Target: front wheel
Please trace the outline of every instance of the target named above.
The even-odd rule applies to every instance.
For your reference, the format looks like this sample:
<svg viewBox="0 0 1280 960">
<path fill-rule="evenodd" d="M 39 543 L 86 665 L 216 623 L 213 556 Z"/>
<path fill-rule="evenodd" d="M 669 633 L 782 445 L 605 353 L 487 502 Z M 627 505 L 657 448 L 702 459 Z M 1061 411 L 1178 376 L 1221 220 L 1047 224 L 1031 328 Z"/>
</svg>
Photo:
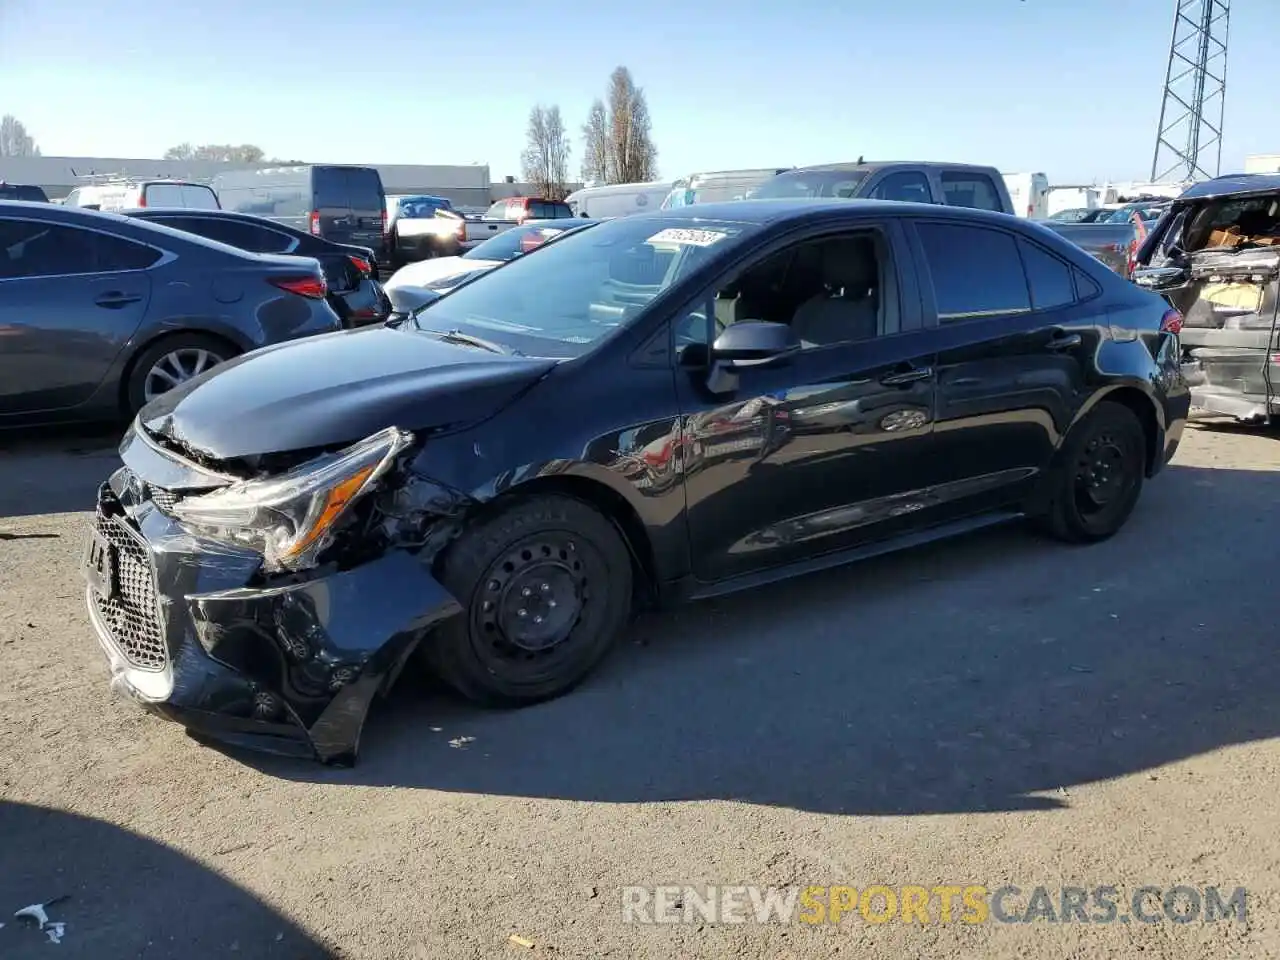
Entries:
<svg viewBox="0 0 1280 960">
<path fill-rule="evenodd" d="M 457 692 L 471 700 L 490 706 L 516 706 L 558 697 L 582 681 L 613 646 L 624 629 L 631 606 L 632 572 L 630 553 L 613 523 L 587 503 L 565 496 L 547 495 L 515 500 L 462 535 L 446 552 L 439 571 L 442 584 L 462 603 L 465 610 L 424 642 L 423 655 L 428 667 Z"/>
<path fill-rule="evenodd" d="M 1103 401 L 1074 427 L 1066 439 L 1059 464 L 1050 479 L 1051 491 L 1049 506 L 1040 523 L 1057 539 L 1075 543 L 1097 542 L 1109 538 L 1121 529 L 1134 510 L 1142 489 L 1146 471 L 1146 438 L 1142 424 L 1132 410 L 1119 403 Z"/>
</svg>

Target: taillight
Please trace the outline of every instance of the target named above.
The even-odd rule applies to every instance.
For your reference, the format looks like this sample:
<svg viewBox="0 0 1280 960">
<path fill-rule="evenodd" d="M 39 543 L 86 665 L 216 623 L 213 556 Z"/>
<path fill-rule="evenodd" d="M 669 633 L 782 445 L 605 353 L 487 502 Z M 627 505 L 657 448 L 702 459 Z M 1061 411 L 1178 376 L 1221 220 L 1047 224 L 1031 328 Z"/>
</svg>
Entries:
<svg viewBox="0 0 1280 960">
<path fill-rule="evenodd" d="M 304 277 L 273 277 L 269 279 L 271 283 L 281 289 L 310 299 L 324 299 L 328 292 L 327 282 L 323 276 L 306 276 Z"/>
<path fill-rule="evenodd" d="M 362 274 L 367 276 L 372 274 L 373 270 L 372 266 L 368 260 L 351 254 L 348 258 L 354 267 Z"/>
<path fill-rule="evenodd" d="M 388 234 L 388 216 L 387 212 L 384 208 L 381 214 L 381 228 L 384 236 Z"/>
<path fill-rule="evenodd" d="M 456 239 L 459 244 L 465 243 L 467 238 L 466 221 L 462 220 L 456 225 L 455 232 Z"/>
<path fill-rule="evenodd" d="M 138 202 L 138 208 L 145 208 L 147 205 L 145 191 L 141 191 L 139 195 Z"/>
<path fill-rule="evenodd" d="M 1180 311 L 1171 308 L 1164 313 L 1160 327 L 1161 332 L 1174 334 L 1178 334 L 1182 331 L 1184 319 L 1183 315 Z"/>
<path fill-rule="evenodd" d="M 320 228 L 320 215 L 318 211 L 311 211 L 309 218 L 309 227 L 311 235 L 320 236 L 321 231 Z"/>
</svg>

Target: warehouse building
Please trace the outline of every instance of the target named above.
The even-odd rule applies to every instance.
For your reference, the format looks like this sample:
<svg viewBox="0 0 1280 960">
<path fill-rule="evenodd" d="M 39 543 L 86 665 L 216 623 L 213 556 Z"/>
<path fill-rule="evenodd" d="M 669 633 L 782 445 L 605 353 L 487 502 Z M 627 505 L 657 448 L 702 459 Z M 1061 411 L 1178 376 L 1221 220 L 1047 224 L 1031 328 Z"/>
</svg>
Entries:
<svg viewBox="0 0 1280 960">
<path fill-rule="evenodd" d="M 144 178 L 173 178 L 207 183 L 220 173 L 247 167 L 215 161 L 177 161 L 119 158 L 69 157 L 44 157 L 18 158 L 0 157 L 0 181 L 18 184 L 31 184 L 41 186 L 52 200 L 64 198 L 76 187 L 97 176 L 114 175 Z M 445 165 L 369 164 L 377 169 L 388 194 L 429 194 L 446 197 L 460 208 L 487 208 L 495 199 L 532 192 L 529 186 L 504 178 L 497 183 L 491 183 L 489 166 L 483 164 Z M 280 164 L 258 164 L 247 168 L 273 166 Z"/>
</svg>

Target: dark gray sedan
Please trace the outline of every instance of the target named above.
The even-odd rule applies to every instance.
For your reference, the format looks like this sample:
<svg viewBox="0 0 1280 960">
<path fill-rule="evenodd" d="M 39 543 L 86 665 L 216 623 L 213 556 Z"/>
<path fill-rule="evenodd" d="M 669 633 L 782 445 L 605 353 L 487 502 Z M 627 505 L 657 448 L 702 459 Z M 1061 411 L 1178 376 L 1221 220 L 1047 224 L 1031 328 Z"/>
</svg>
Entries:
<svg viewBox="0 0 1280 960">
<path fill-rule="evenodd" d="M 144 403 L 236 355 L 271 344 L 341 328 L 340 320 L 326 301 L 327 284 L 319 263 L 310 258 L 254 254 L 191 234 L 110 214 L 33 203 L 0 202 L 0 427 L 22 423 L 109 419 L 132 416 Z"/>
</svg>

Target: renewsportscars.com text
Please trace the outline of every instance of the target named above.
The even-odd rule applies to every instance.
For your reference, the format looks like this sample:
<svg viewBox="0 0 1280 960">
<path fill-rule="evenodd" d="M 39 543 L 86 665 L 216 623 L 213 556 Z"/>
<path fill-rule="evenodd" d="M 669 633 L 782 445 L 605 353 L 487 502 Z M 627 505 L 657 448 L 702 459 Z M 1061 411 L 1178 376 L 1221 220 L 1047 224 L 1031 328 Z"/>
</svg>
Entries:
<svg viewBox="0 0 1280 960">
<path fill-rule="evenodd" d="M 994 888 L 979 884 L 947 885 L 793 886 L 781 887 L 694 885 L 632 886 L 621 888 L 622 922 L 656 924 L 685 923 L 779 923 L 836 924 L 846 921 L 880 924 L 1081 923 L 1089 924 L 1138 923 L 1247 922 L 1247 893 L 1244 887 L 1142 886 L 1127 891 L 1115 885 L 1049 887 L 1005 885 Z"/>
</svg>

